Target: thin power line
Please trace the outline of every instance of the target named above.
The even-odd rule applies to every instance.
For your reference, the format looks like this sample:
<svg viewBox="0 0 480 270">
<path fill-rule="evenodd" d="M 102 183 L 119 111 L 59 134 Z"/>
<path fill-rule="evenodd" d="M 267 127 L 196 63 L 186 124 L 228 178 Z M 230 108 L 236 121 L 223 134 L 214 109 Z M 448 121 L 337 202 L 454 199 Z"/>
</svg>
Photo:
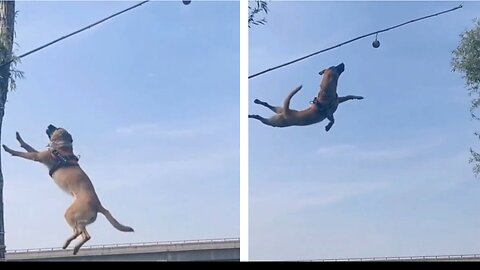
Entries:
<svg viewBox="0 0 480 270">
<path fill-rule="evenodd" d="M 106 21 L 121 14 L 138 7 L 150 1 L 151 0 L 146 0 L 132 6 L 123 10 L 113 14 L 105 18 L 87 26 L 69 34 L 61 37 L 48 43 L 37 48 L 27 52 L 17 57 L 19 59 L 27 56 L 38 51 L 50 46 L 60 41 L 77 34 L 86 30 L 90 28 Z M 10 60 L 10 61 L 4 63 L 0 65 L 0 67 L 2 67 L 12 62 L 14 60 Z"/>
<path fill-rule="evenodd" d="M 248 79 L 250 79 L 263 74 L 285 66 L 295 63 L 310 57 L 321 53 L 341 46 L 363 38 L 383 32 L 385 32 L 402 26 L 411 23 L 439 15 L 456 10 L 463 7 L 463 4 L 456 7 L 445 11 L 444 11 L 430 15 L 415 19 L 390 27 L 385 29 L 366 34 L 344 42 L 334 46 L 318 51 L 305 56 L 283 64 L 265 70 L 249 76 Z"/>
</svg>

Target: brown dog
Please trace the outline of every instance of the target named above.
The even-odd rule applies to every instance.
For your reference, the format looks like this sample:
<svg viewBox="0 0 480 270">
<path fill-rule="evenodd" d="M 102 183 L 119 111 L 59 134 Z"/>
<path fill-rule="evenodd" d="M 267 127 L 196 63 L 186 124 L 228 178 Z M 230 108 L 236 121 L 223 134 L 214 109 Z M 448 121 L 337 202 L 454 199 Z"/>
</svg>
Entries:
<svg viewBox="0 0 480 270">
<path fill-rule="evenodd" d="M 344 64 L 342 63 L 336 66 L 333 66 L 321 71 L 319 74 L 323 76 L 320 86 L 320 90 L 317 97 L 312 101 L 312 105 L 308 108 L 301 111 L 293 110 L 289 108 L 291 98 L 303 87 L 301 85 L 293 90 L 285 99 L 283 107 L 273 106 L 256 98 L 253 103 L 263 105 L 277 114 L 267 119 L 257 115 L 249 115 L 249 118 L 253 118 L 258 120 L 267 125 L 275 127 L 304 126 L 314 124 L 322 121 L 326 118 L 330 121 L 325 128 L 328 132 L 333 125 L 335 120 L 333 115 L 339 104 L 348 100 L 356 99 L 360 100 L 364 97 L 350 95 L 342 97 L 338 97 L 337 92 L 337 85 L 339 77 L 345 68 Z"/>
<path fill-rule="evenodd" d="M 39 162 L 47 166 L 50 175 L 59 186 L 60 188 L 74 197 L 74 203 L 66 210 L 65 217 L 67 222 L 73 230 L 73 235 L 65 241 L 63 249 L 67 248 L 71 241 L 82 235 L 82 240 L 74 247 L 73 254 L 77 254 L 81 246 L 91 238 L 86 229 L 87 225 L 93 223 L 96 219 L 98 212 L 104 214 L 108 221 L 118 230 L 128 232 L 134 232 L 132 228 L 121 224 L 111 215 L 109 211 L 102 206 L 90 179 L 80 167 L 78 163 L 78 158 L 73 154 L 72 137 L 65 129 L 49 125 L 46 132 L 50 140 L 47 150 L 39 152 L 23 141 L 18 132 L 16 133 L 16 137 L 20 144 L 27 152 L 21 152 L 15 151 L 2 144 L 4 150 L 12 155 Z"/>
</svg>

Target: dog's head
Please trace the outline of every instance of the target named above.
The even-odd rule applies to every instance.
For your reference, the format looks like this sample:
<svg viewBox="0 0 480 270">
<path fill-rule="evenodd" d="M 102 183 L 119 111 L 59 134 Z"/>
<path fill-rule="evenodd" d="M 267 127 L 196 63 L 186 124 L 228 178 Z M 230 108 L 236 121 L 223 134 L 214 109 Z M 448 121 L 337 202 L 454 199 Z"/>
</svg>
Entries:
<svg viewBox="0 0 480 270">
<path fill-rule="evenodd" d="M 50 124 L 47 128 L 46 132 L 50 140 L 49 147 L 59 148 L 62 147 L 71 147 L 73 142 L 73 138 L 72 137 L 66 130 L 62 128 L 58 128 Z"/>
<path fill-rule="evenodd" d="M 338 78 L 343 71 L 345 70 L 345 66 L 344 63 L 340 63 L 340 64 L 336 66 L 332 66 L 319 72 L 320 75 L 329 76 L 334 75 Z"/>
<path fill-rule="evenodd" d="M 342 74 L 345 69 L 345 67 L 344 63 L 340 63 L 340 64 L 336 66 L 332 66 L 319 72 L 319 74 L 324 76 L 323 77 L 320 86 L 322 92 L 326 91 L 332 94 L 336 93 L 337 84 L 339 76 Z"/>
</svg>

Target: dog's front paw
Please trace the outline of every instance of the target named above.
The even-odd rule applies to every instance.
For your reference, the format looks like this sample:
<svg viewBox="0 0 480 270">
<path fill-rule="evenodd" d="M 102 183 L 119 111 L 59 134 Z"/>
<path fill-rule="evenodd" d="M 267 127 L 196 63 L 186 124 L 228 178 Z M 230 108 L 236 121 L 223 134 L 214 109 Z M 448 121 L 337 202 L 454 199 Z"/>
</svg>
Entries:
<svg viewBox="0 0 480 270">
<path fill-rule="evenodd" d="M 16 139 L 20 142 L 24 141 L 23 140 L 20 135 L 19 132 L 16 132 Z"/>
<path fill-rule="evenodd" d="M 361 100 L 365 98 L 361 96 L 357 96 L 356 99 Z"/>
<path fill-rule="evenodd" d="M 12 152 L 13 150 L 6 146 L 7 145 L 2 144 L 3 149 L 7 152 L 13 155 Z"/>
<path fill-rule="evenodd" d="M 24 147 L 25 143 L 19 133 L 20 132 L 16 132 L 16 138 L 18 142 L 19 142 L 21 147 Z"/>
<path fill-rule="evenodd" d="M 259 104 L 262 102 L 258 99 L 255 99 L 254 102 L 255 104 Z"/>
</svg>

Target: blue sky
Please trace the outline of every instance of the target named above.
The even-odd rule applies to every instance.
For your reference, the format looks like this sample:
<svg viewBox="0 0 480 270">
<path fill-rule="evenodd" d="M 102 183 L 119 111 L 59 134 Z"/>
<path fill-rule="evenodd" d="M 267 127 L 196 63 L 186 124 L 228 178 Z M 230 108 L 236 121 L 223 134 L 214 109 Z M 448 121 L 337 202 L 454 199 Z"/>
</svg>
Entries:
<svg viewBox="0 0 480 270">
<path fill-rule="evenodd" d="M 100 213 L 96 222 L 88 227 L 92 238 L 87 244 L 103 244 L 233 237 L 239 237 L 239 2 L 193 2 L 186 7 L 181 1 L 150 2 L 98 26 L 24 58 L 18 69 L 25 71 L 26 78 L 18 82 L 17 91 L 9 93 L 2 133 L 2 143 L 19 150 L 14 131 L 19 131 L 25 140 L 40 150 L 49 142 L 44 131 L 49 123 L 66 128 L 73 134 L 75 153 L 81 156 L 80 163 L 92 180 L 103 204 L 121 223 L 134 227 L 135 233 L 118 232 Z M 63 216 L 72 199 L 53 183 L 43 165 L 12 157 L 2 151 L 3 174 L 5 179 L 4 194 L 7 250 L 16 249 L 61 246 L 71 232 Z M 17 54 L 23 53 L 132 5 L 138 2 L 30 2 L 18 1 L 15 6 L 19 12 L 16 25 Z"/>
<path fill-rule="evenodd" d="M 469 162 L 469 146 L 479 149 L 473 133 L 478 123 L 469 119 L 470 100 L 460 75 L 450 71 L 451 51 L 458 45 L 460 33 L 472 27 L 472 19 L 480 13 L 480 2 L 465 2 L 463 9 L 405 26 L 379 35 L 380 49 L 371 48 L 374 37 L 363 39 L 286 67 L 249 80 L 249 112 L 267 117 L 273 113 L 253 103 L 254 98 L 281 105 L 285 96 L 295 87 L 302 84 L 304 88 L 292 99 L 291 108 L 304 108 L 317 93 L 320 80 L 319 71 L 344 61 L 346 68 L 339 81 L 338 95 L 361 95 L 366 99 L 342 103 L 335 114 L 336 123 L 328 133 L 323 129 L 327 121 L 308 127 L 274 128 L 266 126 L 253 119 L 249 119 L 250 259 L 272 259 L 293 260 L 354 257 L 459 254 L 479 253 L 480 245 L 480 181 L 473 176 Z M 461 2 L 316 2 L 270 1 L 266 26 L 253 26 L 249 31 L 249 75 L 358 36 L 426 15 L 455 7 Z"/>
</svg>

